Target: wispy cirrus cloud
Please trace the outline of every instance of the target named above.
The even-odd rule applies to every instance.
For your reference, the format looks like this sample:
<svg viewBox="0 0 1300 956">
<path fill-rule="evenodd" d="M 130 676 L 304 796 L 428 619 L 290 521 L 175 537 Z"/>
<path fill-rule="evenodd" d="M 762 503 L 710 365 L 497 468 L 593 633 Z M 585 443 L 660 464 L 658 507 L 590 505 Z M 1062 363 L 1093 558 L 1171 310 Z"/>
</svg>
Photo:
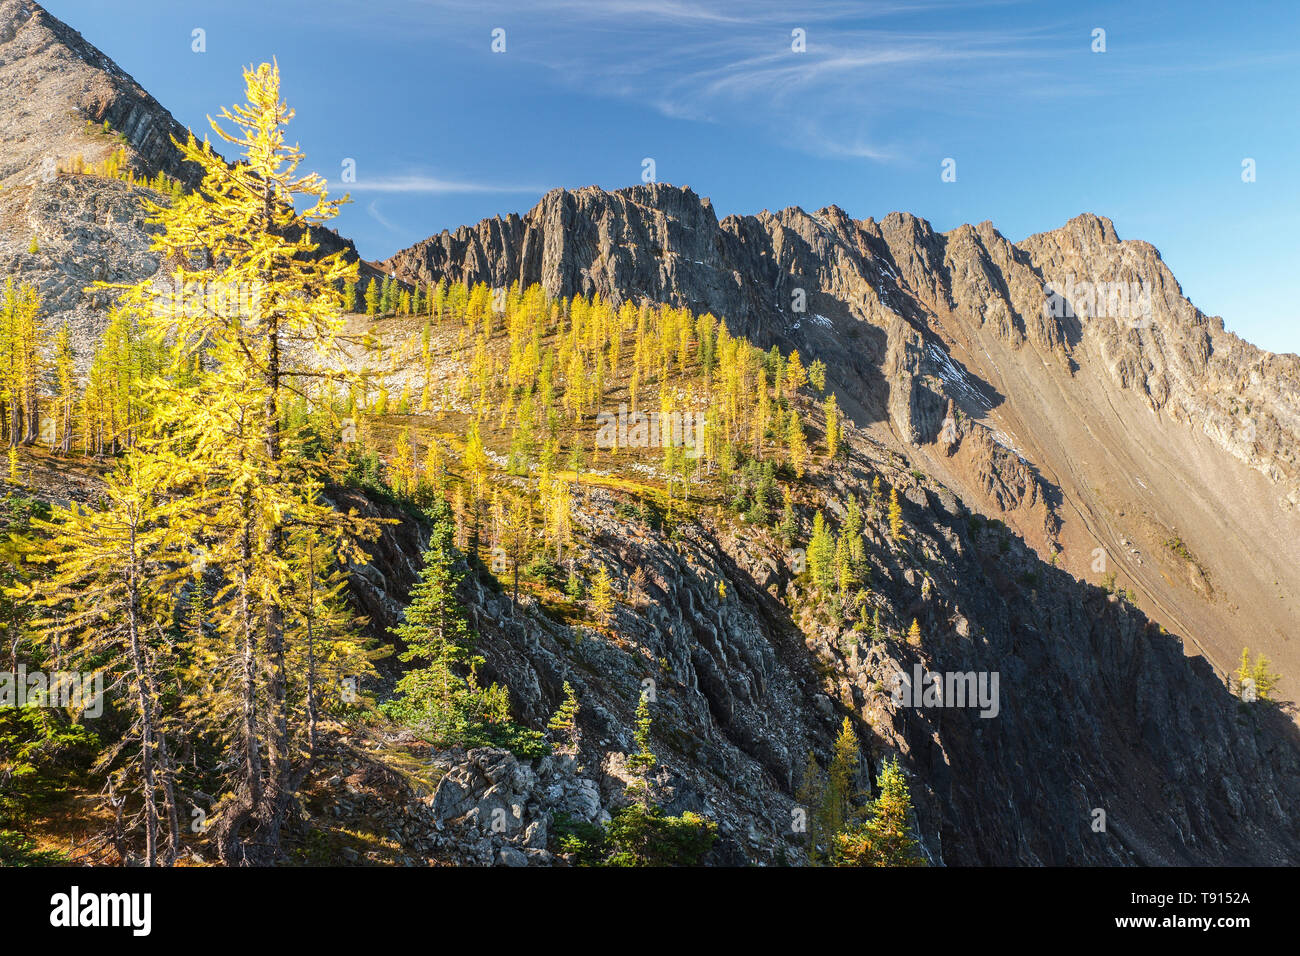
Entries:
<svg viewBox="0 0 1300 956">
<path fill-rule="evenodd" d="M 1140 91 L 1152 75 L 1233 68 L 1230 58 L 1169 62 L 1160 31 L 1123 35 L 1128 56 L 1105 60 L 1106 72 L 1070 68 L 1065 57 L 1088 49 L 1090 33 L 1071 9 L 1025 17 L 1019 0 L 829 0 L 806 6 L 778 0 L 536 0 L 371 0 L 372 22 L 387 31 L 426 36 L 479 55 L 488 49 L 489 29 L 505 29 L 510 59 L 541 68 L 561 95 L 601 96 L 650 107 L 665 117 L 751 129 L 790 149 L 814 155 L 892 163 L 931 158 L 944 141 L 948 118 L 975 116 L 1002 123 L 1022 105 L 1040 108 L 1045 102 L 1079 107 L 1098 95 L 1104 83 L 1127 84 Z M 433 181 L 425 191 L 411 184 L 405 191 L 526 193 L 538 190 Z M 1278 53 L 1280 69 L 1290 66 L 1296 54 Z M 801 52 L 796 52 L 794 31 L 800 31 Z"/>
<path fill-rule="evenodd" d="M 391 232 L 397 232 L 401 231 L 399 226 L 387 218 L 379 211 L 377 202 L 372 201 L 367 205 L 366 210 L 369 216 Z"/>
<path fill-rule="evenodd" d="M 509 54 L 548 70 L 562 89 L 644 103 L 669 118 L 757 127 L 795 151 L 891 163 L 914 151 L 894 130 L 894 118 L 924 112 L 969 111 L 1021 97 L 1083 92 L 1083 84 L 1060 70 L 1061 35 L 1052 29 L 971 29 L 971 10 L 1014 6 L 1007 0 L 830 1 L 803 8 L 778 0 L 705 0 L 539 0 L 525 7 L 502 0 L 431 0 L 405 12 L 416 29 L 423 14 L 426 27 L 491 23 L 506 30 Z M 465 43 L 479 42 L 479 34 L 459 29 Z"/>
</svg>

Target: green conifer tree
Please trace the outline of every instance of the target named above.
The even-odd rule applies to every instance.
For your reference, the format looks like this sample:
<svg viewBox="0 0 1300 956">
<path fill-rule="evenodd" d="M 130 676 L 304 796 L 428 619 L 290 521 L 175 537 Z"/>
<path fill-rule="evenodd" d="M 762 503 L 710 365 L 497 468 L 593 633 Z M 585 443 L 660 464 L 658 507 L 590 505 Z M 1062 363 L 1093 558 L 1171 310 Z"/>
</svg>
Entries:
<svg viewBox="0 0 1300 956">
<path fill-rule="evenodd" d="M 802 821 L 806 829 L 808 844 L 808 859 L 810 864 L 817 865 L 821 862 L 826 837 L 822 825 L 822 808 L 825 801 L 826 779 L 813 751 L 809 750 L 800 785 L 795 794 Z"/>
<path fill-rule="evenodd" d="M 918 843 L 912 836 L 911 821 L 913 813 L 909 789 L 896 757 L 884 763 L 878 780 L 880 795 L 871 803 L 868 821 L 836 836 L 836 861 L 840 866 L 914 867 L 926 865 Z"/>
<path fill-rule="evenodd" d="M 788 488 L 783 488 L 783 506 L 780 527 L 780 532 L 784 543 L 789 547 L 793 542 L 797 529 L 797 525 L 794 513 L 792 496 Z"/>
<path fill-rule="evenodd" d="M 633 780 L 627 785 L 634 799 L 644 810 L 648 810 L 652 801 L 650 774 L 658 761 L 651 748 L 650 737 L 652 723 L 647 695 L 642 694 L 636 711 L 634 736 L 637 750 L 626 758 L 626 766 L 633 775 Z"/>
<path fill-rule="evenodd" d="M 562 753 L 577 754 L 579 745 L 579 733 L 576 721 L 579 710 L 576 694 L 570 683 L 566 680 L 563 685 L 564 699 L 555 713 L 548 722 L 547 728 L 558 745 L 557 750 Z"/>
<path fill-rule="evenodd" d="M 426 733 L 436 742 L 451 743 L 462 739 L 467 728 L 467 684 L 454 668 L 468 661 L 471 633 L 463 608 L 456 596 L 456 588 L 463 575 L 457 565 L 457 556 L 452 546 L 454 527 L 445 508 L 438 511 L 419 578 L 413 588 L 403 621 L 390 631 L 406 648 L 398 657 L 404 662 L 418 662 L 420 666 L 408 670 L 397 683 L 398 697 L 390 704 L 390 715 Z"/>
</svg>

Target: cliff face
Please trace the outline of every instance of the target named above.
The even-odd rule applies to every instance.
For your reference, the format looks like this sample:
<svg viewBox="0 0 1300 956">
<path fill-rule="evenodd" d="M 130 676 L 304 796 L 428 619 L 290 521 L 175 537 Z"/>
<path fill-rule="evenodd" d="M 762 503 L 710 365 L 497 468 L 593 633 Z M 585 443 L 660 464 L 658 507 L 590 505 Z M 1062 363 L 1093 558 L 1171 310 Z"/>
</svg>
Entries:
<svg viewBox="0 0 1300 956">
<path fill-rule="evenodd" d="M 554 295 L 598 294 L 607 299 L 667 302 L 723 316 L 738 333 L 826 352 L 861 339 L 874 365 L 905 392 L 936 384 L 908 381 L 929 375 L 944 381 L 933 391 L 952 396 L 964 410 L 978 413 L 1003 399 L 930 346 L 947 349 L 946 336 L 983 332 L 1012 354 L 1028 347 L 1041 360 L 1069 374 L 1080 359 L 1102 365 L 1116 388 L 1137 391 L 1148 406 L 1194 423 L 1229 454 L 1275 480 L 1289 505 L 1300 503 L 1295 438 L 1300 416 L 1300 358 L 1264 352 L 1223 331 L 1223 320 L 1204 316 L 1188 300 L 1152 245 L 1119 239 L 1110 220 L 1083 214 L 1060 228 L 1013 245 L 988 222 L 937 235 L 925 221 L 904 213 L 856 222 L 834 205 L 811 215 L 796 207 L 718 221 L 709 200 L 685 188 L 655 184 L 608 192 L 592 187 L 551 191 L 524 217 L 513 214 L 432 236 L 382 263 L 405 280 L 540 284 Z M 910 394 L 890 418 L 900 436 L 911 442 L 933 440 L 939 425 Z M 845 370 L 846 387 L 865 370 L 857 355 L 820 355 Z"/>
<path fill-rule="evenodd" d="M 461 594 L 478 631 L 488 679 L 506 681 L 520 717 L 538 726 L 559 706 L 567 680 L 580 698 L 582 819 L 594 819 L 624 804 L 636 699 L 652 687 L 658 793 L 671 812 L 693 810 L 719 821 L 721 837 L 711 863 L 802 861 L 806 839 L 794 830 L 797 786 L 810 749 L 824 765 L 845 714 L 858 726 L 866 762 L 858 786 L 867 787 L 884 759 L 897 754 L 909 778 L 923 850 L 933 865 L 1055 865 L 1282 864 L 1300 861 L 1300 736 L 1284 711 L 1245 705 L 1230 693 L 1212 669 L 1128 603 L 1046 564 L 1005 528 L 977 519 L 948 488 L 913 474 L 910 463 L 854 429 L 846 461 L 819 477 L 814 493 L 829 515 L 843 515 L 849 495 L 867 496 L 874 474 L 901 490 L 907 541 L 893 542 L 882 510 L 869 515 L 863 535 L 872 600 L 895 637 L 915 618 L 924 636 L 920 644 L 882 640 L 813 619 L 796 586 L 788 554 L 772 530 L 707 518 L 681 524 L 670 540 L 662 528 L 631 515 L 617 492 L 585 486 L 574 509 L 583 560 L 607 566 L 620 596 L 610 628 L 618 641 L 555 619 L 530 600 L 513 609 L 508 595 L 471 581 Z M 550 759 L 511 773 L 508 788 L 482 766 L 509 759 L 477 751 L 456 757 L 432 807 L 445 836 L 439 846 L 466 862 L 550 861 L 541 850 L 556 792 Z M 357 590 L 375 625 L 395 624 L 413 576 L 419 529 L 409 520 L 385 533 Z M 919 667 L 933 674 L 983 674 L 993 707 L 932 706 L 894 690 Z M 511 822 L 503 832 L 490 827 L 499 804 Z"/>
<path fill-rule="evenodd" d="M 1243 645 L 1263 650 L 1294 674 L 1300 654 L 1290 638 L 1300 592 L 1300 358 L 1255 349 L 1194 308 L 1152 245 L 1119 239 L 1110 220 L 1086 214 L 1055 230 L 1012 244 L 987 222 L 937 234 L 925 221 L 901 212 L 859 222 L 833 206 L 811 214 L 797 208 L 718 220 L 710 202 L 686 188 L 654 184 L 607 192 L 593 187 L 549 192 L 532 211 L 440 233 L 382 263 L 407 281 L 538 282 L 553 294 L 667 302 L 722 316 L 734 332 L 826 361 L 831 385 L 854 420 L 940 477 L 979 510 L 1005 518 L 1038 552 L 1083 579 L 1098 581 L 1113 572 L 1155 619 L 1193 642 L 1221 671 L 1232 667 Z"/>
</svg>

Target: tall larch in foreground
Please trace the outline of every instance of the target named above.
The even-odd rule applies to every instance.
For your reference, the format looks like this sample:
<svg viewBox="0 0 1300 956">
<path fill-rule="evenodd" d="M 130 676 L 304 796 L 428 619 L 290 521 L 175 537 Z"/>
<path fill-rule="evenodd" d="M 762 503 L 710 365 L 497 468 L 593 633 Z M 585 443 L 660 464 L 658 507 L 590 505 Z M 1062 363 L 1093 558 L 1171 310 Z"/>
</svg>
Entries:
<svg viewBox="0 0 1300 956">
<path fill-rule="evenodd" d="M 281 414 L 289 397 L 329 382 L 352 380 L 344 352 L 343 289 L 357 279 L 357 266 L 339 253 L 321 256 L 310 231 L 335 217 L 343 200 L 327 198 L 326 182 L 315 174 L 300 175 L 303 152 L 286 142 L 285 129 L 294 114 L 280 99 L 280 73 L 275 64 L 244 70 L 248 103 L 224 110 L 210 125 L 222 140 L 240 149 L 240 161 L 232 165 L 192 136 L 177 145 L 184 159 L 203 170 L 201 185 L 167 204 L 146 203 L 157 232 L 151 248 L 177 269 L 171 291 L 149 280 L 120 289 L 122 306 L 140 315 L 148 331 L 172 343 L 180 359 L 200 358 L 204 370 L 192 388 L 176 391 L 155 426 L 156 434 L 174 436 L 188 461 L 201 461 L 205 492 L 218 500 L 207 525 L 219 540 L 215 556 L 233 591 L 222 625 L 243 658 L 243 778 L 234 798 L 223 806 L 214 833 L 224 861 L 246 860 L 248 847 L 273 856 L 303 770 L 292 745 L 286 671 L 286 621 L 293 584 L 287 535 L 291 522 L 323 524 L 329 508 L 303 499 L 303 475 L 321 467 L 296 455 Z M 243 830 L 251 821 L 257 834 L 247 841 Z"/>
</svg>

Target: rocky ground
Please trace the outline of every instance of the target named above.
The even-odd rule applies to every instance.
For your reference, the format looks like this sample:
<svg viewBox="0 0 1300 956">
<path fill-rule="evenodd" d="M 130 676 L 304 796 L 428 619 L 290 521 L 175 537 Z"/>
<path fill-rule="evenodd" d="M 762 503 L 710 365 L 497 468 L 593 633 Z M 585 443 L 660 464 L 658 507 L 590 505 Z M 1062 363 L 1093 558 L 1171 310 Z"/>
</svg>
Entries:
<svg viewBox="0 0 1300 956">
<path fill-rule="evenodd" d="M 553 851 L 550 826 L 557 813 L 570 820 L 599 823 L 610 819 L 598 783 L 583 774 L 573 757 L 553 756 L 530 761 L 517 759 L 510 751 L 489 748 L 436 752 L 408 734 L 374 731 L 358 733 L 340 727 L 327 739 L 320 763 L 302 792 L 302 824 L 289 839 L 290 854 L 297 862 L 366 865 L 434 866 L 449 865 L 493 866 L 564 865 L 566 857 Z"/>
</svg>

